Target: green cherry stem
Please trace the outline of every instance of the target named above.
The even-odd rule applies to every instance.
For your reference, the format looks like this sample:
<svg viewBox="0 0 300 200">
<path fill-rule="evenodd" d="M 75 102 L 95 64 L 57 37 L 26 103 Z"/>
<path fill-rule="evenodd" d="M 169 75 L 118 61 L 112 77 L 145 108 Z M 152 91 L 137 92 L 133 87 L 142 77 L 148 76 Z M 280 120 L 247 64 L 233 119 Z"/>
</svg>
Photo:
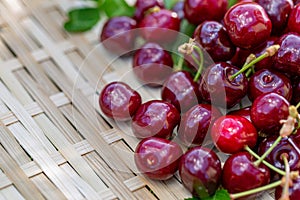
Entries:
<svg viewBox="0 0 300 200">
<path fill-rule="evenodd" d="M 289 156 L 285 153 L 283 154 L 281 155 L 283 156 L 281 156 L 284 162 L 284 164 L 286 172 L 285 179 L 284 183 L 283 190 L 282 194 L 281 199 L 290 199 L 288 198 L 289 196 L 289 192 L 290 176 L 290 168 L 289 163 L 287 157 Z"/>
<path fill-rule="evenodd" d="M 271 164 L 264 160 L 263 159 L 262 163 L 272 170 L 283 176 L 286 174 L 285 171 L 281 170 L 277 168 Z M 245 150 L 248 152 L 257 159 L 258 159 L 261 157 L 255 153 L 249 146 L 245 146 Z"/>
<path fill-rule="evenodd" d="M 183 65 L 184 61 L 184 60 L 183 56 L 180 56 L 177 64 L 175 67 L 174 71 L 178 71 L 182 70 Z"/>
<path fill-rule="evenodd" d="M 267 190 L 274 188 L 280 185 L 281 185 L 282 181 L 280 180 L 275 182 L 274 182 L 270 184 L 260 187 L 246 191 L 234 194 L 230 194 L 230 196 L 232 199 L 236 199 L 246 196 L 254 194 Z"/>
<path fill-rule="evenodd" d="M 297 102 L 299 103 L 295 106 L 297 110 L 298 110 L 298 109 L 300 106 L 300 102 Z"/>
<path fill-rule="evenodd" d="M 195 45 L 192 47 L 196 50 L 200 57 L 200 63 L 198 60 L 198 65 L 199 67 L 197 72 L 193 80 L 195 82 L 197 82 L 199 79 L 203 69 L 204 59 L 202 50 L 197 46 Z M 195 61 L 195 59 L 197 60 L 194 56 L 193 58 Z"/>
</svg>

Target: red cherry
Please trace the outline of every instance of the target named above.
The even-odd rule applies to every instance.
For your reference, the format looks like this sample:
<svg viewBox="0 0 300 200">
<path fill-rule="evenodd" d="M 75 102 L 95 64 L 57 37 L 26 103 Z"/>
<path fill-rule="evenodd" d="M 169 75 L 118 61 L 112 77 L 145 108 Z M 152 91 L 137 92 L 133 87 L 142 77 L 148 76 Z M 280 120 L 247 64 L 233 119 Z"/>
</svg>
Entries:
<svg viewBox="0 0 300 200">
<path fill-rule="evenodd" d="M 250 112 L 250 108 L 252 107 L 249 106 L 247 107 L 236 110 L 233 110 L 228 113 L 227 115 L 237 115 L 243 117 L 247 119 L 251 122 Z"/>
<path fill-rule="evenodd" d="M 164 1 L 162 0 L 136 0 L 135 7 L 136 7 L 135 11 L 134 18 L 138 21 L 142 20 L 145 15 L 146 11 L 147 11 L 152 8 L 156 6 L 161 7 L 159 8 L 164 8 Z"/>
<path fill-rule="evenodd" d="M 295 5 L 290 14 L 288 22 L 288 28 L 290 32 L 298 32 L 296 33 L 300 34 L 300 3 L 296 4 L 298 5 Z"/>
<path fill-rule="evenodd" d="M 294 181 L 293 179 L 293 183 L 289 188 L 289 200 L 299 200 L 300 194 L 300 177 L 297 177 Z M 276 200 L 280 200 L 281 199 L 282 191 L 282 186 L 278 186 L 275 191 L 275 198 Z"/>
</svg>

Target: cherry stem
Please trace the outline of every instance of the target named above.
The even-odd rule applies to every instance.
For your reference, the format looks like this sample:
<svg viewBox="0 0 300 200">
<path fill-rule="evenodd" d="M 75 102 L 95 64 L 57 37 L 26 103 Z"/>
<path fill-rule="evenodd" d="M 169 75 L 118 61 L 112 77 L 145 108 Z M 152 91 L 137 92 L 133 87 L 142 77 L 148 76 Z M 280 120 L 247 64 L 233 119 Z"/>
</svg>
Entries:
<svg viewBox="0 0 300 200">
<path fill-rule="evenodd" d="M 299 103 L 295 106 L 297 110 L 298 110 L 298 109 L 300 106 L 300 102 L 297 102 Z"/>
<path fill-rule="evenodd" d="M 283 137 L 282 136 L 278 136 L 278 137 L 275 141 L 270 147 L 259 159 L 254 162 L 255 167 L 256 166 L 259 166 L 261 163 L 272 151 L 279 143 Z"/>
<path fill-rule="evenodd" d="M 267 185 L 253 189 L 238 193 L 234 194 L 230 194 L 230 196 L 232 199 L 236 199 L 246 196 L 254 194 L 267 190 L 280 186 L 282 182 L 280 179 L 279 181 L 277 181 Z"/>
<path fill-rule="evenodd" d="M 287 156 L 284 152 L 284 154 L 282 154 L 282 159 L 283 159 L 286 172 L 284 186 L 283 185 L 283 190 L 282 195 L 280 199 L 289 199 L 285 197 L 289 197 L 289 191 L 290 175 L 290 167 L 288 161 Z"/>
<path fill-rule="evenodd" d="M 203 65 L 204 61 L 202 50 L 197 46 L 195 45 L 192 47 L 196 50 L 200 57 L 200 62 L 197 62 L 199 66 L 198 70 L 193 80 L 195 82 L 197 82 L 199 79 L 203 69 Z M 193 58 L 197 60 L 194 56 Z"/>
<path fill-rule="evenodd" d="M 182 70 L 182 65 L 183 67 L 184 60 L 183 56 L 180 56 L 179 61 L 178 59 L 177 67 L 176 65 L 174 70 L 176 71 L 178 71 Z"/>
<path fill-rule="evenodd" d="M 286 174 L 285 171 L 281 170 L 277 168 L 271 164 L 264 160 L 263 159 L 262 163 L 272 170 L 283 176 Z M 257 159 L 258 159 L 261 157 L 255 153 L 249 146 L 245 146 L 245 150 L 248 152 Z"/>
</svg>

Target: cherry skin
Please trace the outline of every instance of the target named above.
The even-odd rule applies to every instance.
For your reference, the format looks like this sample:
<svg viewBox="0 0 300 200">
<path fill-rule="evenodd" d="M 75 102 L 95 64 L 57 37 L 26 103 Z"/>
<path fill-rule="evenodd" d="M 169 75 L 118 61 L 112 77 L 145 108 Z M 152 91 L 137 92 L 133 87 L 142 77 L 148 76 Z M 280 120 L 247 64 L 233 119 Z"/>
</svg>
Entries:
<svg viewBox="0 0 300 200">
<path fill-rule="evenodd" d="M 206 50 L 215 62 L 220 61 L 226 61 L 230 59 L 234 56 L 236 48 L 230 41 L 229 37 L 225 29 L 221 23 L 214 21 L 206 21 L 202 23 L 195 29 L 194 36 L 195 40 Z"/>
<path fill-rule="evenodd" d="M 184 3 L 184 10 L 185 18 L 191 23 L 197 25 L 201 23 L 206 20 L 211 20 L 220 21 L 223 17 L 227 10 L 228 2 L 225 0 L 185 0 Z"/>
<path fill-rule="evenodd" d="M 137 26 L 137 24 L 135 20 L 131 18 L 124 16 L 120 16 L 122 17 L 114 17 L 108 20 L 104 25 L 100 36 L 100 40 L 103 44 L 105 48 L 114 53 L 119 54 L 125 54 L 133 50 L 136 37 L 135 31 L 133 31 Z"/>
<path fill-rule="evenodd" d="M 181 147 L 175 142 L 167 140 L 162 138 L 150 137 L 151 138 L 146 138 L 140 141 L 135 150 L 134 159 L 138 170 L 146 176 L 152 179 L 157 180 L 166 180 L 172 177 L 177 170 L 179 165 L 180 159 L 183 154 Z"/>
<path fill-rule="evenodd" d="M 193 107 L 186 112 L 182 117 L 180 123 L 178 131 L 178 136 L 183 143 L 188 146 L 192 145 L 190 144 L 197 145 L 201 145 L 210 129 L 210 127 L 215 120 L 216 119 L 222 116 L 222 114 L 218 109 L 213 106 L 209 104 L 198 104 Z"/>
<path fill-rule="evenodd" d="M 293 1 L 291 0 L 255 0 L 255 2 L 259 4 L 264 8 L 268 15 L 272 23 L 272 33 L 279 35 L 283 32 L 286 27 L 288 21 L 289 15 L 294 5 Z"/>
<path fill-rule="evenodd" d="M 178 16 L 175 12 L 163 9 L 160 10 L 149 14 L 144 17 L 139 24 L 141 35 L 146 41 L 152 42 L 163 43 L 167 43 L 174 42 L 177 36 L 180 29 L 180 20 Z"/>
<path fill-rule="evenodd" d="M 148 10 L 156 6 L 160 8 L 164 8 L 164 1 L 162 0 L 137 0 L 135 4 L 135 8 L 136 8 L 134 15 L 134 17 L 137 21 L 141 21 L 145 15 Z"/>
<path fill-rule="evenodd" d="M 289 107 L 289 103 L 285 98 L 280 95 L 276 93 L 267 93 L 259 96 L 255 99 L 251 107 L 251 114 L 250 112 L 251 120 L 252 122 L 257 129 L 257 130 L 262 132 L 263 133 L 268 135 L 272 135 L 277 134 L 282 125 L 279 121 L 283 119 L 288 119 L 287 118 L 289 114 L 288 107 Z"/>
<path fill-rule="evenodd" d="M 171 55 L 159 45 L 155 43 L 147 43 L 135 52 L 133 60 L 133 66 L 134 72 L 138 79 L 144 83 L 150 86 L 161 86 L 167 77 L 172 73 L 173 61 Z"/>
<path fill-rule="evenodd" d="M 257 167 L 252 163 L 256 159 L 247 152 L 240 152 L 230 156 L 226 161 L 223 167 L 222 182 L 223 187 L 230 193 L 232 194 L 241 192 L 256 188 L 265 185 L 269 183 L 270 179 L 270 172 L 268 168 L 262 164 Z"/>
<path fill-rule="evenodd" d="M 251 101 L 253 101 L 260 95 L 266 93 L 274 92 L 281 95 L 287 99 L 289 101 L 291 100 L 292 96 L 292 87 L 291 82 L 288 77 L 287 77 L 281 73 L 271 70 L 266 69 L 262 69 L 254 73 L 251 77 L 249 81 L 248 96 Z"/>
<path fill-rule="evenodd" d="M 177 13 L 180 20 L 184 19 L 184 10 L 183 12 L 184 5 L 184 1 L 179 1 L 172 7 L 172 11 L 176 12 Z"/>
<path fill-rule="evenodd" d="M 279 70 L 285 72 L 289 73 L 291 75 L 296 75 L 300 76 L 300 69 L 299 65 L 300 61 L 300 50 L 299 52 L 300 46 L 300 35 L 293 33 L 289 33 L 282 36 L 281 37 L 279 43 L 280 47 L 276 55 L 275 54 L 275 59 L 276 63 L 274 67 Z"/>
<path fill-rule="evenodd" d="M 250 121 L 243 117 L 235 115 L 227 115 L 219 118 L 214 122 L 211 129 L 211 133 L 212 139 L 217 148 L 221 151 L 228 154 L 233 154 L 242 151 L 247 144 L 251 148 L 253 148 L 257 141 L 258 134 L 255 128 Z"/>
<path fill-rule="evenodd" d="M 300 195 L 300 177 L 299 177 L 294 180 L 293 181 L 292 187 L 291 185 L 289 188 L 289 200 L 298 200 Z M 278 200 L 279 200 L 282 194 L 282 188 L 283 187 L 279 186 L 275 189 L 275 199 Z"/>
<path fill-rule="evenodd" d="M 250 50 L 242 49 L 237 47 L 236 49 L 236 53 L 235 54 L 231 59 L 229 62 L 230 63 L 235 66 L 240 67 L 238 68 L 242 68 L 242 67 L 244 64 L 247 58 L 252 52 Z"/>
<path fill-rule="evenodd" d="M 292 103 L 295 105 L 299 104 L 297 103 L 300 102 L 300 78 L 298 75 L 292 82 L 293 88 L 293 90 Z"/>
<path fill-rule="evenodd" d="M 197 197 L 204 198 L 215 193 L 220 183 L 221 175 L 221 162 L 215 152 L 209 149 L 203 147 L 194 147 L 188 150 L 182 157 L 179 164 L 179 174 L 184 185 L 193 195 Z"/>
<path fill-rule="evenodd" d="M 237 46 L 243 48 L 248 49 L 256 47 L 268 39 L 271 33 L 272 25 L 271 21 L 268 16 L 264 9 L 258 4 L 253 2 L 244 2 L 233 5 L 227 12 L 224 17 L 224 25 L 227 31 L 232 42 Z"/>
<path fill-rule="evenodd" d="M 121 82 L 112 82 L 108 84 L 103 88 L 99 97 L 99 104 L 102 111 L 105 115 L 116 120 L 121 121 L 126 121 L 131 119 L 131 118 L 135 113 L 141 104 L 142 100 L 140 94 L 125 83 Z"/>
<path fill-rule="evenodd" d="M 250 111 L 251 107 L 249 106 L 247 107 L 245 107 L 237 110 L 233 110 L 227 113 L 227 115 L 237 115 L 243 117 L 247 119 L 251 122 Z"/>
<path fill-rule="evenodd" d="M 134 134 L 137 138 L 158 137 L 167 139 L 171 137 L 173 130 L 177 125 L 180 121 L 180 115 L 176 108 L 171 104 L 167 102 L 160 100 L 151 100 L 141 105 L 136 112 L 133 118 L 132 123 L 132 129 Z"/>
<path fill-rule="evenodd" d="M 231 81 L 231 76 L 240 70 L 238 68 L 228 63 L 223 62 L 219 62 L 207 68 L 203 74 L 201 81 L 200 79 L 199 88 L 200 94 L 204 101 L 210 102 L 214 105 L 222 106 L 222 107 L 226 106 L 230 108 L 239 103 L 242 98 L 246 95 L 248 86 L 248 81 L 245 75 L 242 73 L 232 80 Z"/>
<path fill-rule="evenodd" d="M 300 34 L 300 5 L 299 2 L 296 6 L 296 3 L 293 9 L 290 14 L 288 22 L 288 28 L 290 32 L 298 32 L 296 33 Z"/>
<path fill-rule="evenodd" d="M 176 71 L 169 76 L 164 83 L 162 89 L 162 94 L 161 92 L 162 99 L 173 104 L 181 113 L 185 112 L 193 106 L 197 104 L 198 104 L 198 100 L 199 94 L 198 89 L 198 85 L 197 83 L 193 81 L 193 77 L 186 71 Z"/>
</svg>

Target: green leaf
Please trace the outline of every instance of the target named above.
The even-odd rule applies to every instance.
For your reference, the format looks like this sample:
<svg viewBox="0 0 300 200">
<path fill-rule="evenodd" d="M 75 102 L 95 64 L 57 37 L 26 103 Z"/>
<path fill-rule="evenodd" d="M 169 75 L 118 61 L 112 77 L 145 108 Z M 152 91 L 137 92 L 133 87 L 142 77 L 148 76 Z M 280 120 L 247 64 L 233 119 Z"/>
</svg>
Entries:
<svg viewBox="0 0 300 200">
<path fill-rule="evenodd" d="M 64 25 L 65 30 L 69 31 L 70 32 L 81 32 L 86 31 L 92 28 L 98 22 L 100 18 L 99 11 L 97 8 L 85 7 L 87 8 L 80 8 L 71 10 L 68 14 L 69 18 L 69 19 Z"/>
<path fill-rule="evenodd" d="M 238 0 L 228 0 L 228 6 L 229 8 L 238 2 L 236 1 Z"/>
<path fill-rule="evenodd" d="M 166 9 L 172 9 L 173 7 L 179 0 L 164 0 L 164 4 Z"/>
<path fill-rule="evenodd" d="M 110 18 L 117 16 L 127 16 L 132 17 L 135 11 L 135 8 L 131 6 L 128 5 L 125 0 L 107 0 L 101 5 L 100 9 L 104 11 L 106 15 Z"/>
<path fill-rule="evenodd" d="M 202 200 L 231 200 L 229 193 L 228 194 L 227 190 L 221 189 L 219 190 L 217 190 L 213 196 L 207 197 Z"/>
<path fill-rule="evenodd" d="M 180 27 L 180 32 L 190 37 L 192 37 L 193 34 L 196 27 L 196 25 L 191 24 L 185 19 L 184 18 L 181 22 Z"/>
</svg>

